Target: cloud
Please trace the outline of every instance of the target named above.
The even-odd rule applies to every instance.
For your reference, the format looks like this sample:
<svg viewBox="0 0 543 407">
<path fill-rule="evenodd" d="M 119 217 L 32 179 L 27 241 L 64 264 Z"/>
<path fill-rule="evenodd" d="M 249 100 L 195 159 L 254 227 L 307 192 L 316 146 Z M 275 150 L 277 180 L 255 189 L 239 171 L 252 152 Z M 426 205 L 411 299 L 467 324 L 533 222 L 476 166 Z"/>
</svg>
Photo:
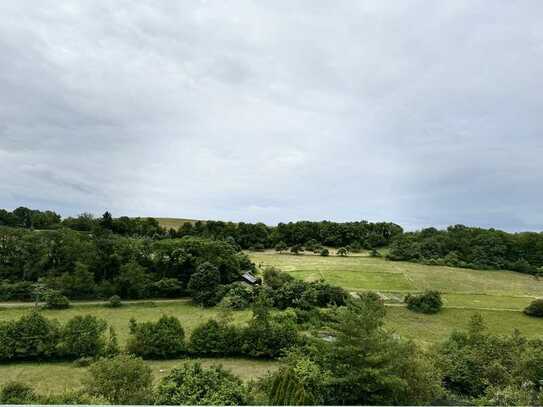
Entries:
<svg viewBox="0 0 543 407">
<path fill-rule="evenodd" d="M 0 201 L 4 207 L 26 206 L 55 209 L 65 215 L 112 210 L 114 214 L 168 216 L 274 222 L 299 219 L 392 220 L 410 228 L 461 223 L 517 230 L 541 230 L 543 127 L 540 117 L 543 105 L 539 87 L 543 69 L 543 6 L 537 0 L 518 3 L 482 1 L 343 2 L 287 1 L 262 2 L 244 1 L 130 2 L 24 1 L 0 3 Z"/>
</svg>

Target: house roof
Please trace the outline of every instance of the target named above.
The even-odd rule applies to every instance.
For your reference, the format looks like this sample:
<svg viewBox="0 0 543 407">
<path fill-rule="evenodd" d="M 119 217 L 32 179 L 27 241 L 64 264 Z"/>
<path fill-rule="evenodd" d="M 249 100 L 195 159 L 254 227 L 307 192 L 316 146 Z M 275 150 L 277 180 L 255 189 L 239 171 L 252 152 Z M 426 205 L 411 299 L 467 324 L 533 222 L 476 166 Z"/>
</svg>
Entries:
<svg viewBox="0 0 543 407">
<path fill-rule="evenodd" d="M 242 276 L 243 279 L 252 284 L 254 284 L 257 282 L 257 278 L 249 272 L 245 272 Z"/>
</svg>

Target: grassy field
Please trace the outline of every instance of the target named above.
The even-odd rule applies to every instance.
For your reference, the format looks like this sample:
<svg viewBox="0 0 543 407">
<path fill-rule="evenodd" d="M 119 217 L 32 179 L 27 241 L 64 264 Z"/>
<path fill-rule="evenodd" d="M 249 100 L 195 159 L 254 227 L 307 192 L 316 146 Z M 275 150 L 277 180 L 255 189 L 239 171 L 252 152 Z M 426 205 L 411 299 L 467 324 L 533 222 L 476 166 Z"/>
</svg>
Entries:
<svg viewBox="0 0 543 407">
<path fill-rule="evenodd" d="M 506 271 L 473 270 L 447 267 L 429 266 L 412 263 L 387 261 L 382 258 L 372 258 L 365 254 L 345 257 L 323 257 L 310 254 L 299 255 L 283 254 L 268 251 L 248 253 L 253 261 L 261 268 L 268 266 L 275 266 L 298 278 L 308 281 L 323 279 L 333 284 L 341 286 L 352 292 L 367 290 L 378 291 L 384 296 L 388 304 L 386 321 L 387 326 L 404 336 L 426 345 L 440 341 L 449 335 L 453 330 L 465 328 L 471 315 L 477 312 L 482 314 L 491 332 L 497 333 L 510 333 L 516 328 L 529 337 L 543 336 L 543 320 L 526 316 L 521 312 L 534 298 L 543 297 L 543 280 L 539 281 L 528 275 Z M 445 309 L 436 315 L 428 315 L 416 314 L 400 306 L 404 297 L 407 292 L 420 292 L 428 289 L 432 289 L 442 291 Z"/>
<path fill-rule="evenodd" d="M 41 394 L 56 393 L 79 388 L 86 374 L 86 368 L 77 367 L 70 363 L 16 363 L 18 364 L 0 365 L 0 386 L 9 381 L 15 380 L 27 383 L 33 386 Z M 229 370 L 244 380 L 248 380 L 262 376 L 278 367 L 278 362 L 261 360 L 254 360 L 234 358 L 218 358 L 214 359 L 203 358 L 199 359 L 184 359 L 160 361 L 149 361 L 145 362 L 152 368 L 155 382 L 168 374 L 172 369 L 192 360 L 201 362 L 203 366 L 220 365 Z"/>
<path fill-rule="evenodd" d="M 198 325 L 208 320 L 219 316 L 218 308 L 203 308 L 193 305 L 189 302 L 182 300 L 178 302 L 153 303 L 148 302 L 126 305 L 120 308 L 109 308 L 102 305 L 77 305 L 65 310 L 44 310 L 43 315 L 48 318 L 56 319 L 60 322 L 64 322 L 77 315 L 94 315 L 107 321 L 116 330 L 120 343 L 124 344 L 129 333 L 129 319 L 134 318 L 138 321 L 156 321 L 163 315 L 174 316 L 180 320 L 185 331 L 185 335 L 189 336 L 191 331 Z M 29 308 L 15 307 L 4 308 L 0 307 L 0 321 L 18 318 L 25 313 L 29 312 Z M 233 312 L 233 322 L 240 324 L 250 319 L 250 311 Z"/>
<path fill-rule="evenodd" d="M 386 326 L 399 334 L 412 339 L 425 347 L 445 339 L 453 330 L 465 328 L 471 315 L 477 312 L 482 314 L 490 331 L 499 334 L 510 333 L 515 329 L 529 337 L 543 336 L 543 320 L 526 316 L 521 311 L 532 299 L 543 295 L 543 282 L 523 274 L 504 271 L 484 271 L 430 266 L 401 262 L 390 262 L 380 258 L 372 258 L 364 254 L 348 257 L 278 254 L 274 252 L 250 252 L 250 257 L 260 267 L 271 265 L 278 267 L 298 278 L 309 281 L 320 279 L 342 286 L 350 291 L 376 290 L 386 297 L 387 307 Z M 199 324 L 219 315 L 218 309 L 206 309 L 195 306 L 185 300 L 172 302 L 148 302 L 126 305 L 117 309 L 106 308 L 102 305 L 76 305 L 67 310 L 55 311 L 44 311 L 45 316 L 64 322 L 75 315 L 92 314 L 104 319 L 116 329 L 120 343 L 124 344 L 128 335 L 128 324 L 131 317 L 141 321 L 157 320 L 161 315 L 173 315 L 181 320 L 187 336 Z M 76 367 L 70 363 L 18 363 L 0 366 L 0 384 L 10 380 L 20 380 L 30 383 L 40 392 L 60 391 L 78 387 L 86 369 Z M 400 304 L 406 292 L 419 292 L 426 289 L 435 289 L 444 293 L 445 308 L 436 315 L 415 314 Z M 205 365 L 219 363 L 245 379 L 256 377 L 278 366 L 277 362 L 231 358 L 233 359 L 200 359 Z M 149 361 L 157 379 L 165 375 L 173 367 L 182 364 L 183 360 Z M 0 321 L 17 318 L 30 310 L 20 307 L 0 307 Z M 250 310 L 233 313 L 234 323 L 241 324 L 250 319 Z"/>
<path fill-rule="evenodd" d="M 181 321 L 187 338 L 195 327 L 211 318 L 219 318 L 219 311 L 215 309 L 208 309 L 195 306 L 189 302 L 182 300 L 178 302 L 148 302 L 126 305 L 120 308 L 108 308 L 102 305 L 77 305 L 65 310 L 47 310 L 43 311 L 44 316 L 64 322 L 76 315 L 93 315 L 102 318 L 115 328 L 120 344 L 124 345 L 128 336 L 129 319 L 134 318 L 139 321 L 155 321 L 163 315 L 173 315 Z M 71 363 L 16 363 L 5 365 L 0 365 L 0 385 L 11 380 L 22 381 L 31 384 L 41 393 L 56 392 L 79 387 L 86 370 L 75 366 Z M 216 359 L 193 359 L 201 361 L 203 365 L 220 364 L 245 380 L 263 375 L 268 371 L 277 367 L 279 363 L 272 361 L 232 358 L 218 358 Z M 152 367 L 156 381 L 167 374 L 172 368 L 182 364 L 189 359 L 181 360 L 153 361 L 146 362 Z M 0 307 L 0 321 L 18 318 L 32 309 L 27 307 Z M 233 323 L 242 324 L 250 318 L 250 311 L 233 312 Z"/>
<path fill-rule="evenodd" d="M 193 223 L 197 222 L 193 219 L 173 218 L 155 218 L 159 223 L 160 226 L 165 228 L 168 230 L 172 228 L 176 230 L 180 228 L 183 224 L 188 222 Z"/>
</svg>

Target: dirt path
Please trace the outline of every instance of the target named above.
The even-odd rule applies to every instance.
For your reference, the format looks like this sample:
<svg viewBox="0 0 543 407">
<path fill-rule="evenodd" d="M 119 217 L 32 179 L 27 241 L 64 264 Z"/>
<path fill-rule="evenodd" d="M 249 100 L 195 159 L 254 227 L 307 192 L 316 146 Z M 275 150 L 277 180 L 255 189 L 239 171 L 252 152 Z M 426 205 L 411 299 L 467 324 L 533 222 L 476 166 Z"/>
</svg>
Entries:
<svg viewBox="0 0 543 407">
<path fill-rule="evenodd" d="M 189 298 L 182 298 L 180 299 L 157 299 L 135 300 L 127 300 L 121 302 L 124 304 L 133 304 L 156 303 L 187 303 L 192 300 Z M 36 303 L 32 302 L 0 302 L 0 307 L 9 308 L 15 308 L 34 307 Z M 110 301 L 75 301 L 70 303 L 73 306 L 77 306 L 82 305 L 82 306 L 105 305 Z M 41 301 L 38 305 L 45 305 Z"/>
</svg>

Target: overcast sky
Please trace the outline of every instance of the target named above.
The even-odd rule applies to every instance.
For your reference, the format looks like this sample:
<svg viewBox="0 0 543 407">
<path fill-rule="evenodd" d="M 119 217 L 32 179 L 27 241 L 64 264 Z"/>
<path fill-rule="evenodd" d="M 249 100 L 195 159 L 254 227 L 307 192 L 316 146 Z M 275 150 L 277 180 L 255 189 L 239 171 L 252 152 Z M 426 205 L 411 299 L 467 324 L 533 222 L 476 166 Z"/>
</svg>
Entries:
<svg viewBox="0 0 543 407">
<path fill-rule="evenodd" d="M 99 214 L 108 209 L 116 216 L 160 216 L 266 222 L 306 219 L 394 221 L 409 229 L 458 223 L 511 230 L 543 230 L 543 2 L 498 0 L 402 1 L 109 1 L 12 0 L 0 2 L 0 207 L 12 209 L 19 206 L 56 210 L 64 216 L 87 212 Z"/>
</svg>

